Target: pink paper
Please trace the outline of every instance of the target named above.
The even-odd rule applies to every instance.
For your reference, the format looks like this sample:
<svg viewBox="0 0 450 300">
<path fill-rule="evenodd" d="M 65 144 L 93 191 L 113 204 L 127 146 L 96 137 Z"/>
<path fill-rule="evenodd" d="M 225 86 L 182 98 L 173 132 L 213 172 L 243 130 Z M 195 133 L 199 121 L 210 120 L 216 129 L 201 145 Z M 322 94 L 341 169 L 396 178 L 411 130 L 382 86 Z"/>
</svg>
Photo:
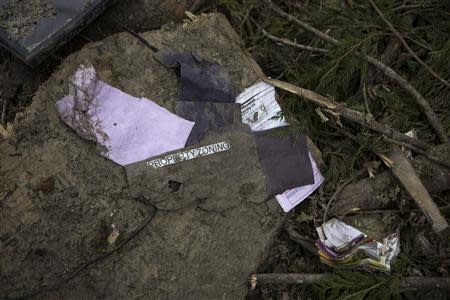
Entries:
<svg viewBox="0 0 450 300">
<path fill-rule="evenodd" d="M 84 138 L 96 141 L 105 148 L 102 155 L 121 165 L 126 165 L 184 147 L 194 124 L 173 114 L 166 109 L 145 98 L 137 98 L 123 92 L 98 79 L 92 66 L 80 66 L 71 81 L 70 95 L 64 97 L 56 103 L 57 109 L 63 121 Z"/>
</svg>

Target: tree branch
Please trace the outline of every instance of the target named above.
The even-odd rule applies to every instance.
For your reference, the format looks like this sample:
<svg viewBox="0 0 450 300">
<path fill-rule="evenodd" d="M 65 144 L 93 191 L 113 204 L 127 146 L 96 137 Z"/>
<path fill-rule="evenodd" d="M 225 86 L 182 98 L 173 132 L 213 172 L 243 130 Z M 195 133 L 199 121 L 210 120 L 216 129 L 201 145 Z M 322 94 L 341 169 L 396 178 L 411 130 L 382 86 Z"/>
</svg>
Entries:
<svg viewBox="0 0 450 300">
<path fill-rule="evenodd" d="M 250 281 L 253 290 L 258 284 L 316 284 L 324 280 L 333 273 L 316 274 L 296 273 L 273 273 L 271 274 L 255 274 L 251 276 Z M 401 290 L 440 289 L 441 289 L 450 291 L 450 277 L 403 277 L 397 287 Z M 359 284 L 356 281 L 355 284 Z"/>
<path fill-rule="evenodd" d="M 317 105 L 322 108 L 330 109 L 344 118 L 350 121 L 387 136 L 395 140 L 399 140 L 415 146 L 423 150 L 427 150 L 430 146 L 416 139 L 407 136 L 372 119 L 368 119 L 363 113 L 347 108 L 344 104 L 330 100 L 330 99 L 314 92 L 283 81 L 267 78 L 263 80 L 274 86 L 299 96 Z"/>
</svg>

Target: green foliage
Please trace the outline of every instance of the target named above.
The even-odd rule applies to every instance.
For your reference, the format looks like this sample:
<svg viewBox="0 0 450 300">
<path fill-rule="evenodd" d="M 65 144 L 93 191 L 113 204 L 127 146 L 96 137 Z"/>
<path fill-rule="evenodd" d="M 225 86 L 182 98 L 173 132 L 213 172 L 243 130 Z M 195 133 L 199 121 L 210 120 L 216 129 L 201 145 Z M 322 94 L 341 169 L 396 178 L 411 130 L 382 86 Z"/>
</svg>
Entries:
<svg viewBox="0 0 450 300">
<path fill-rule="evenodd" d="M 399 297 L 391 287 L 393 281 L 392 277 L 381 275 L 351 271 L 337 271 L 327 276 L 327 278 L 314 286 L 319 296 L 319 299 L 334 300 L 359 300 L 368 299 L 379 300 L 399 299 Z"/>
</svg>

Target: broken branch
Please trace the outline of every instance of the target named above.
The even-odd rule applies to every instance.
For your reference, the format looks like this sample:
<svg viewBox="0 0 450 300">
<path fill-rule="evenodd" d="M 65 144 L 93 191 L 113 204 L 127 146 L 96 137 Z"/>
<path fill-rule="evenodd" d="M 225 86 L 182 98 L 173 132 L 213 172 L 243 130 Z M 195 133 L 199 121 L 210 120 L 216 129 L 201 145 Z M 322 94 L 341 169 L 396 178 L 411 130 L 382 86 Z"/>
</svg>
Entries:
<svg viewBox="0 0 450 300">
<path fill-rule="evenodd" d="M 315 284 L 325 280 L 325 279 L 333 273 L 316 274 L 296 273 L 275 273 L 271 274 L 255 274 L 251 276 L 250 281 L 253 290 L 259 284 Z M 397 287 L 401 290 L 408 290 L 431 289 L 439 289 L 450 290 L 450 277 L 403 277 Z"/>
<path fill-rule="evenodd" d="M 415 170 L 405 155 L 398 146 L 394 146 L 393 149 L 389 155 L 389 158 L 395 163 L 391 170 L 394 175 L 401 183 L 415 201 L 426 217 L 431 224 L 434 231 L 444 237 L 449 229 L 449 225 L 441 213 L 438 207 L 431 197 L 415 171 Z"/>
<path fill-rule="evenodd" d="M 323 108 L 329 109 L 335 112 L 344 118 L 348 120 L 361 125 L 367 128 L 390 137 L 395 140 L 399 140 L 413 145 L 423 150 L 429 149 L 428 145 L 416 139 L 407 136 L 372 119 L 367 119 L 363 113 L 347 108 L 344 104 L 333 101 L 330 99 L 312 91 L 308 90 L 286 82 L 269 78 L 265 78 L 264 81 L 274 86 L 299 96 Z"/>
</svg>

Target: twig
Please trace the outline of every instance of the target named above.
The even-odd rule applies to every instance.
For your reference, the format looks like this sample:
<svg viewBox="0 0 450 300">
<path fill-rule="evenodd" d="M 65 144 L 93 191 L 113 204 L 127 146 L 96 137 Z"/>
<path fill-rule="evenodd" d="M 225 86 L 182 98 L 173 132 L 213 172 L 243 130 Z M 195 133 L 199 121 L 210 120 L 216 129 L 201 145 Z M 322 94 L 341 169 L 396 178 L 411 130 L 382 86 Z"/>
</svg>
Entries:
<svg viewBox="0 0 450 300">
<path fill-rule="evenodd" d="M 364 81 L 363 84 L 362 91 L 365 103 L 366 111 L 366 113 L 372 115 L 370 109 L 369 103 L 366 91 L 366 84 Z"/>
<path fill-rule="evenodd" d="M 327 274 L 311 274 L 293 273 L 289 274 L 289 273 L 285 274 L 279 273 L 273 273 L 269 274 L 253 274 L 252 278 L 256 283 L 251 287 L 255 287 L 259 284 L 265 285 L 263 284 L 314 284 L 319 282 L 323 280 L 327 277 Z"/>
<path fill-rule="evenodd" d="M 397 213 L 402 213 L 417 212 L 421 212 L 421 210 L 419 209 L 408 209 L 404 210 L 398 209 L 382 210 L 378 209 L 379 210 L 354 210 L 348 213 L 349 215 L 358 214 L 378 214 Z M 445 211 L 450 209 L 450 206 L 448 205 L 444 206 L 439 207 L 440 210 L 445 210 Z"/>
<path fill-rule="evenodd" d="M 408 5 L 402 4 L 402 5 L 393 9 L 393 12 L 395 12 L 399 10 L 406 9 L 416 8 L 425 7 L 422 5 Z"/>
<path fill-rule="evenodd" d="M 264 29 L 264 28 L 251 18 L 249 19 L 260 29 L 264 36 L 273 41 L 277 43 L 283 44 L 289 46 L 303 50 L 311 51 L 312 52 L 326 53 L 329 51 L 326 49 L 313 47 L 301 44 L 296 43 L 284 38 L 281 38 L 271 34 Z"/>
<path fill-rule="evenodd" d="M 6 109 L 7 99 L 5 98 L 0 98 L 0 100 L 4 100 L 2 102 L 2 110 L 1 115 L 0 124 L 5 124 Z"/>
<path fill-rule="evenodd" d="M 332 203 L 346 186 L 353 180 L 351 178 L 347 180 L 340 186 L 338 188 L 329 200 L 326 206 L 323 217 L 323 222 L 324 224 L 327 220 L 327 215 Z"/>
<path fill-rule="evenodd" d="M 263 80 L 274 86 L 299 96 L 323 108 L 330 109 L 348 120 L 361 125 L 364 127 L 385 135 L 394 139 L 409 143 L 423 150 L 427 150 L 430 146 L 416 139 L 406 136 L 406 135 L 388 127 L 372 119 L 368 119 L 363 113 L 347 108 L 344 104 L 330 100 L 330 99 L 314 92 L 283 81 L 267 78 Z"/>
<path fill-rule="evenodd" d="M 369 0 L 370 3 L 380 17 L 383 21 L 397 37 L 403 45 L 407 51 L 411 54 L 414 59 L 418 62 L 431 74 L 437 79 L 443 83 L 446 86 L 450 88 L 450 83 L 446 80 L 444 79 L 440 76 L 433 70 L 422 60 L 419 58 L 409 46 L 405 40 L 395 28 L 386 18 L 381 11 L 372 0 Z"/>
<path fill-rule="evenodd" d="M 391 68 L 380 61 L 370 56 L 366 55 L 365 56 L 368 62 L 383 72 L 385 76 L 394 81 L 414 98 L 423 111 L 429 122 L 442 142 L 444 143 L 449 141 L 447 134 L 439 119 L 425 98 L 406 80 L 399 75 Z M 325 41 L 334 45 L 339 45 L 342 43 L 293 16 L 287 13 L 278 7 L 269 0 L 262 0 L 268 4 L 270 8 L 278 14 L 284 17 L 290 21 L 296 23 L 304 29 L 316 35 Z M 359 56 L 364 54 L 358 53 Z"/>
<path fill-rule="evenodd" d="M 120 24 L 118 24 L 119 27 L 123 29 L 130 34 L 135 37 L 139 40 L 147 47 L 153 51 L 156 52 L 160 50 L 156 47 L 152 45 L 140 34 L 131 29 Z"/>
<path fill-rule="evenodd" d="M 327 279 L 332 273 L 315 274 L 297 273 L 274 273 L 270 274 L 253 274 L 250 279 L 250 282 L 253 290 L 259 284 L 263 285 L 266 284 L 304 284 L 308 285 L 312 284 L 316 284 Z M 450 277 L 402 277 L 397 287 L 393 281 L 392 286 L 398 288 L 402 291 L 409 290 L 432 289 L 437 289 L 450 290 Z M 355 284 L 359 284 L 356 281 Z"/>
</svg>

